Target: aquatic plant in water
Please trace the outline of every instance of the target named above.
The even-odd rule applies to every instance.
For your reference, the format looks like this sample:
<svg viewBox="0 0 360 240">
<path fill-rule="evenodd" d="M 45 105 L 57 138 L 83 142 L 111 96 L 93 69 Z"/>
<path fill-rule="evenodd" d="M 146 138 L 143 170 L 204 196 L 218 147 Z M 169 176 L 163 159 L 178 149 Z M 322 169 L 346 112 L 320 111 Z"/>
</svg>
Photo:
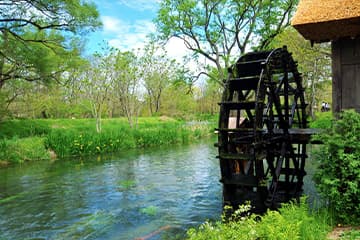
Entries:
<svg viewBox="0 0 360 240">
<path fill-rule="evenodd" d="M 79 221 L 63 229 L 62 233 L 55 236 L 54 239 L 93 239 L 102 235 L 104 235 L 115 222 L 115 216 L 111 213 L 103 211 L 98 211 L 90 215 L 83 218 Z"/>
<path fill-rule="evenodd" d="M 127 190 L 135 186 L 135 184 L 136 184 L 134 180 L 122 180 L 124 181 L 120 181 L 118 182 L 119 188 L 119 190 Z"/>
<path fill-rule="evenodd" d="M 143 208 L 139 211 L 142 213 L 150 216 L 155 216 L 157 214 L 158 210 L 159 209 L 155 206 L 149 206 L 147 207 Z"/>
</svg>

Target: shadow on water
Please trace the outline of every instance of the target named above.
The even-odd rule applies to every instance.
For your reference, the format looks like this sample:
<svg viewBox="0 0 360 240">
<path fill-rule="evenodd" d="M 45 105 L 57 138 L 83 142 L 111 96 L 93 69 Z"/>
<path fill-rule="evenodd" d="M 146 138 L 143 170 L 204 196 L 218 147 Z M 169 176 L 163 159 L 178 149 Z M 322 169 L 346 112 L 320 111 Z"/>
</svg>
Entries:
<svg viewBox="0 0 360 240">
<path fill-rule="evenodd" d="M 215 220 L 220 219 L 222 203 L 222 187 L 219 181 L 219 166 L 213 141 L 186 146 L 164 147 L 156 149 L 138 150 L 133 150 L 105 156 L 90 157 L 85 159 L 70 159 L 52 162 L 45 161 L 15 166 L 0 170 L 0 239 L 108 239 L 112 240 L 123 239 L 140 239 L 144 240 L 165 239 L 181 239 L 189 227 L 197 226 L 208 219 Z M 314 172 L 314 164 L 308 162 L 307 175 L 305 179 L 305 193 L 313 199 L 318 198 L 311 178 Z"/>
</svg>

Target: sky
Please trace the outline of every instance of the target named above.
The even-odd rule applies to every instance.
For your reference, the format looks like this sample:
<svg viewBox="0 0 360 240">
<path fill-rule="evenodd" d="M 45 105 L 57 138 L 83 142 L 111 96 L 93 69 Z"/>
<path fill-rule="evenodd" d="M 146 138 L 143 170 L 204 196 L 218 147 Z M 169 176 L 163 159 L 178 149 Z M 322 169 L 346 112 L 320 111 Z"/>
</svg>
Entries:
<svg viewBox="0 0 360 240">
<path fill-rule="evenodd" d="M 103 26 L 102 29 L 90 34 L 87 36 L 88 40 L 86 47 L 86 54 L 91 54 L 101 49 L 105 41 L 111 46 L 124 51 L 134 49 L 141 48 L 144 46 L 147 35 L 156 31 L 155 25 L 152 21 L 156 16 L 160 0 L 93 0 L 97 6 Z M 168 43 L 166 47 L 169 56 L 180 61 L 181 57 L 185 55 L 187 50 L 182 42 L 177 39 L 171 39 Z"/>
</svg>

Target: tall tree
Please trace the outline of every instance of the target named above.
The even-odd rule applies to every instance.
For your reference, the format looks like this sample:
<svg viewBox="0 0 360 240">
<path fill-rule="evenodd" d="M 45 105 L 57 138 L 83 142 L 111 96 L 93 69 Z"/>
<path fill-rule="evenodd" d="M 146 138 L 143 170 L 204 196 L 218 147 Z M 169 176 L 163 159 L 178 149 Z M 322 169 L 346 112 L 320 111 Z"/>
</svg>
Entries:
<svg viewBox="0 0 360 240">
<path fill-rule="evenodd" d="M 115 81 L 113 85 L 116 94 L 120 103 L 121 108 L 124 114 L 127 118 L 131 128 L 137 128 L 137 120 L 140 113 L 141 103 L 141 96 L 139 88 L 140 88 L 141 73 L 139 70 L 139 63 L 138 56 L 131 52 L 124 52 L 116 51 L 115 55 L 114 70 L 114 79 Z"/>
<path fill-rule="evenodd" d="M 221 83 L 226 76 L 226 69 L 230 66 L 233 57 L 237 57 L 242 54 L 251 47 L 255 47 L 258 49 L 265 49 L 276 35 L 283 31 L 284 28 L 289 25 L 290 18 L 297 4 L 297 0 L 202 0 L 165 0 L 160 3 L 160 8 L 156 20 L 155 19 L 161 39 L 166 40 L 172 37 L 179 38 L 183 40 L 187 48 L 191 50 L 197 56 L 201 55 L 210 61 L 218 70 L 217 82 Z"/>
<path fill-rule="evenodd" d="M 102 55 L 98 53 L 95 53 L 88 64 L 82 64 L 77 75 L 77 79 L 72 79 L 73 81 L 71 85 L 75 94 L 80 94 L 82 99 L 86 99 L 89 104 L 92 114 L 92 115 L 96 120 L 96 128 L 97 132 L 101 132 L 102 128 L 101 120 L 103 111 L 108 99 L 109 95 L 114 83 L 114 67 L 113 55 Z"/>
<path fill-rule="evenodd" d="M 293 53 L 293 58 L 297 61 L 299 70 L 303 75 L 304 87 L 306 87 L 306 99 L 309 104 L 309 110 L 311 118 L 315 118 L 315 110 L 320 108 L 321 101 L 331 102 L 331 55 L 330 46 L 328 43 L 318 44 L 311 46 L 310 42 L 305 40 L 294 28 L 288 28 L 288 29 L 276 37 L 271 44 L 272 47 L 281 47 L 287 44 L 288 50 Z"/>
<path fill-rule="evenodd" d="M 7 81 L 18 79 L 30 81 L 58 79 L 65 66 L 70 60 L 79 55 L 78 47 L 76 35 L 85 33 L 94 30 L 100 26 L 99 15 L 94 4 L 86 1 L 76 0 L 2 0 L 0 6 L 0 90 Z"/>
<path fill-rule="evenodd" d="M 223 90 L 221 86 L 214 81 L 215 77 L 210 77 L 205 81 L 204 81 L 202 85 L 199 86 L 199 97 L 197 98 L 198 106 L 198 112 L 203 113 L 210 114 L 212 115 L 219 112 L 219 107 L 218 102 L 220 102 Z M 217 70 L 216 68 L 212 68 L 209 72 L 209 76 L 216 76 L 217 74 Z"/>
<path fill-rule="evenodd" d="M 174 60 L 169 59 L 166 55 L 166 51 L 155 43 L 151 41 L 144 50 L 144 53 L 140 59 L 141 67 L 140 71 L 142 72 L 143 83 L 146 90 L 150 113 L 152 115 L 159 112 L 161 104 L 161 98 L 165 88 L 168 87 L 176 71 L 176 64 Z"/>
</svg>

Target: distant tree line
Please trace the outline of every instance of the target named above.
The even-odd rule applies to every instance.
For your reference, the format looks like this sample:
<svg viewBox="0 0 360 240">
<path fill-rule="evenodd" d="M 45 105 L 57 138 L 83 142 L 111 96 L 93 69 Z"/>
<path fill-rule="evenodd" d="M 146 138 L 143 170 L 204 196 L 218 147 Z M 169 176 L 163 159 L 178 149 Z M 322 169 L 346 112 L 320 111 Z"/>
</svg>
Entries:
<svg viewBox="0 0 360 240">
<path fill-rule="evenodd" d="M 159 31 L 156 35 L 144 40 L 148 44 L 140 51 L 130 51 L 126 52 L 106 46 L 99 52 L 85 58 L 81 55 L 84 45 L 81 36 L 100 27 L 99 14 L 94 4 L 78 0 L 66 1 L 62 0 L 44 1 L 14 0 L 0 2 L 0 32 L 0 116 L 20 118 L 77 118 L 92 117 L 97 119 L 97 129 L 101 132 L 101 118 L 122 116 L 128 119 L 130 126 L 135 127 L 139 116 L 167 115 L 175 117 L 188 118 L 196 114 L 216 114 L 218 110 L 217 103 L 221 97 L 223 80 L 226 79 L 227 69 L 240 55 L 248 51 L 261 50 L 287 45 L 297 61 L 307 87 L 307 97 L 312 115 L 322 101 L 332 102 L 325 93 L 331 92 L 329 47 L 325 45 L 318 45 L 312 48 L 296 31 L 289 27 L 291 17 L 297 4 L 297 0 L 246 0 L 242 1 L 228 0 L 181 0 L 162 0 L 155 21 Z M 193 72 L 179 59 L 170 59 L 162 46 L 167 40 L 174 37 L 181 39 L 192 53 L 191 58 L 198 61 L 201 71 Z"/>
</svg>

